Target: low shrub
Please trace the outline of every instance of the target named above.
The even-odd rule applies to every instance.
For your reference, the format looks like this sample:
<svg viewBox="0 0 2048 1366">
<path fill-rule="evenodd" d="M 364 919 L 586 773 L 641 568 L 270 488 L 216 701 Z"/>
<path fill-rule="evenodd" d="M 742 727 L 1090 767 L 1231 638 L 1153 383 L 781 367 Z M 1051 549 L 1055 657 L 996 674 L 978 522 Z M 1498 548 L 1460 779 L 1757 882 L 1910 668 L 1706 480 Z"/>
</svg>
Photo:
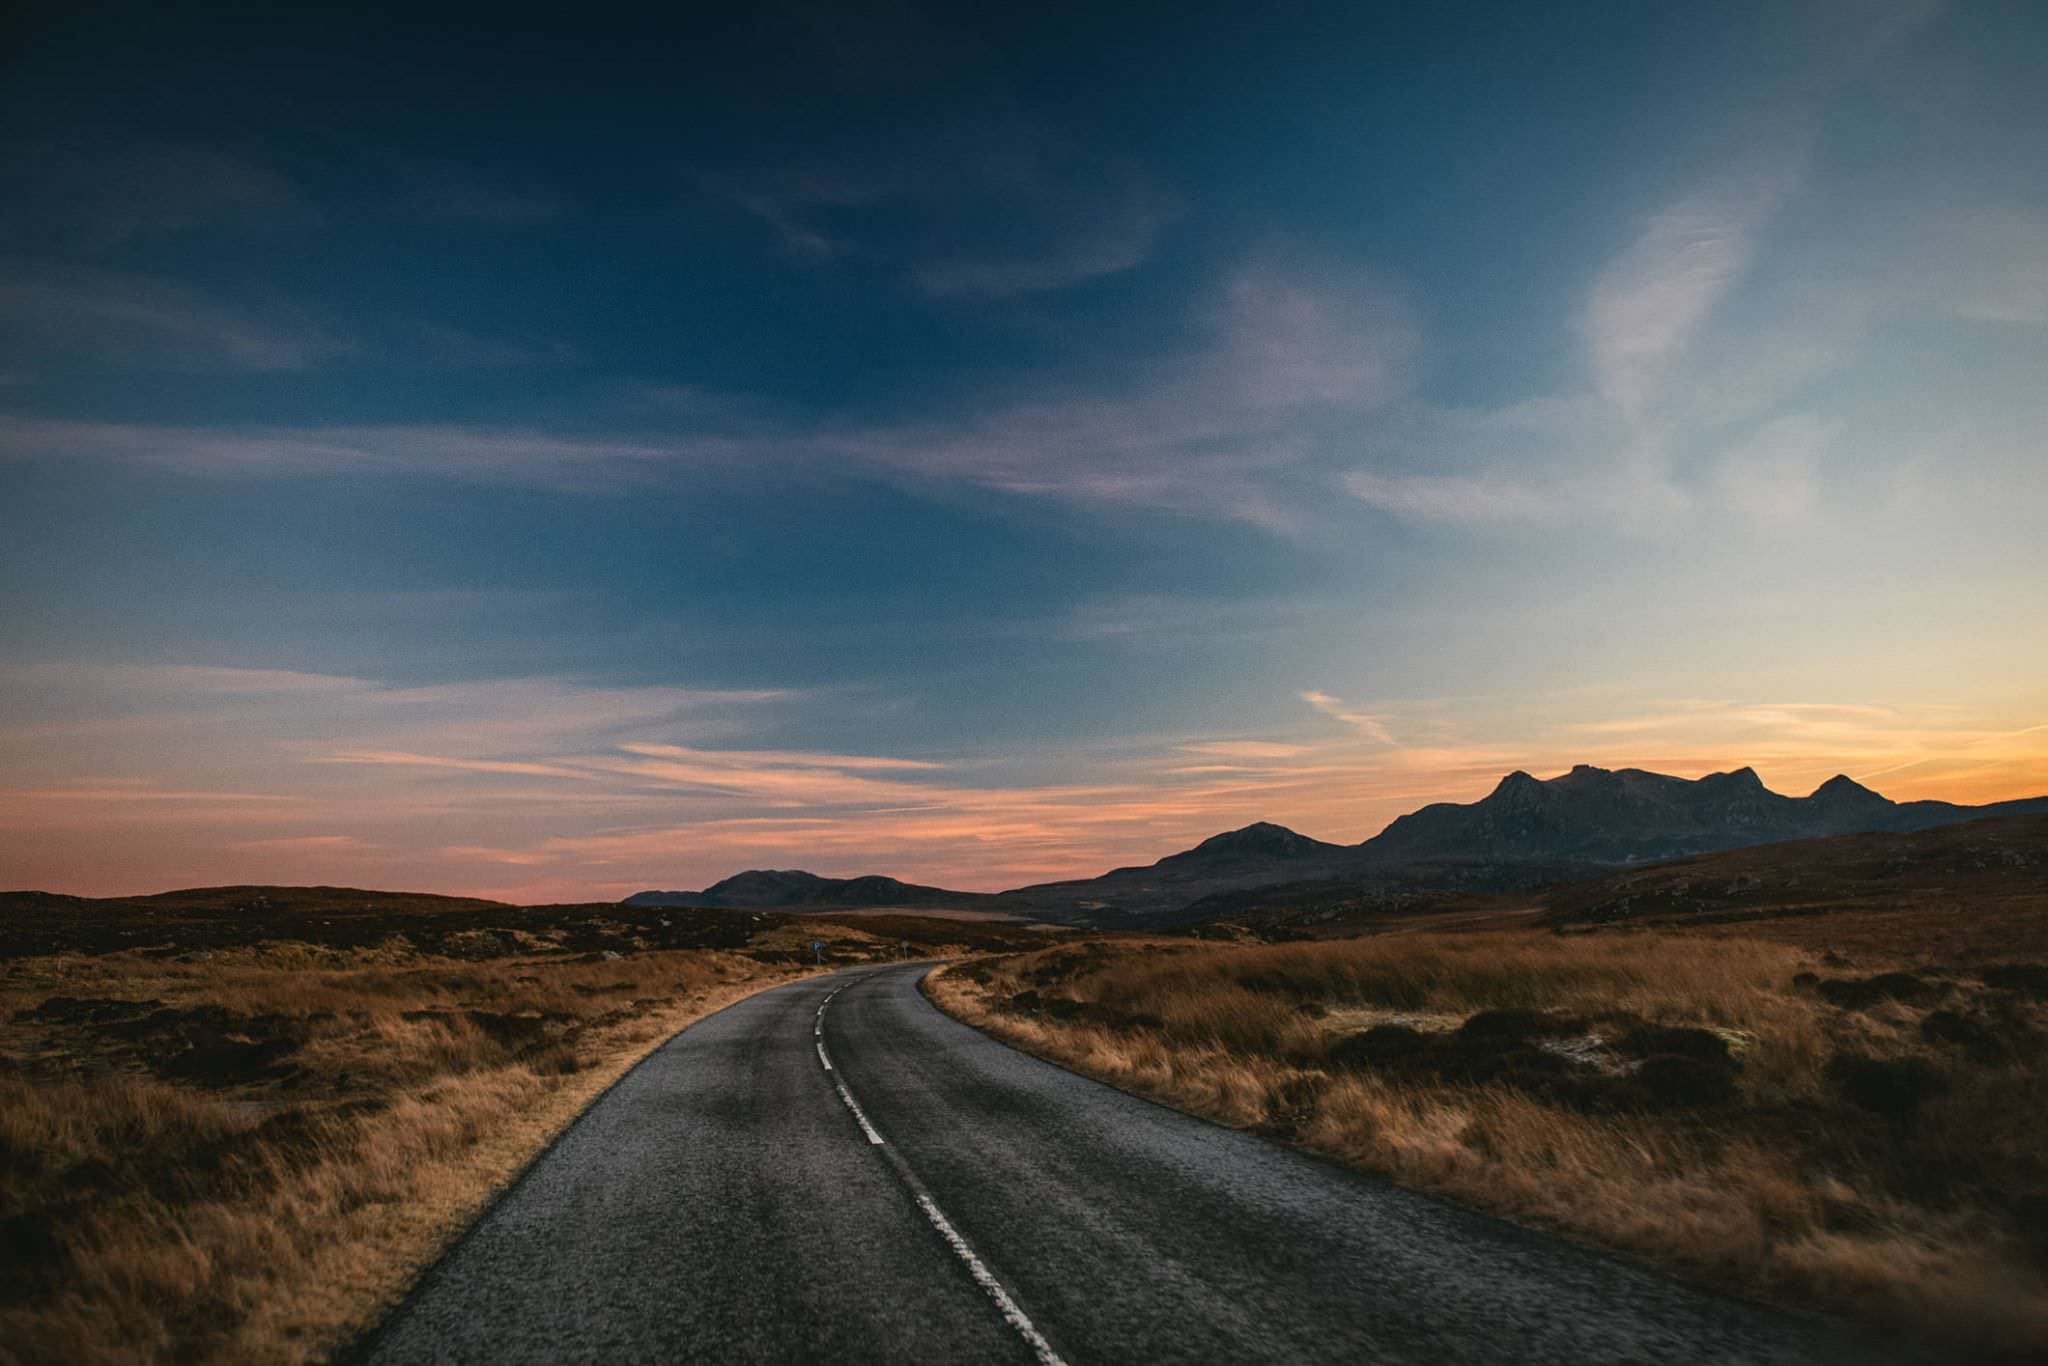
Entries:
<svg viewBox="0 0 2048 1366">
<path fill-rule="evenodd" d="M 1697 1108 L 1727 1104 L 1736 1095 L 1736 1071 L 1724 1052 L 1720 1060 L 1705 1059 L 1691 1054 L 1667 1053 L 1648 1056 L 1627 1080 L 1636 1102 L 1652 1109 Z"/>
<path fill-rule="evenodd" d="M 1960 1045 L 1974 1062 L 1991 1065 L 2007 1060 L 2012 1051 L 1996 1030 L 1977 1018 L 1952 1010 L 1931 1011 L 1920 1023 L 1920 1036 L 1929 1043 Z"/>
<path fill-rule="evenodd" d="M 1431 1039 L 1412 1027 L 1394 1024 L 1382 1024 L 1343 1038 L 1329 1045 L 1325 1054 L 1326 1062 L 1335 1067 L 1398 1070 L 1426 1062 L 1431 1053 Z"/>
<path fill-rule="evenodd" d="M 1984 970 L 1980 976 L 1987 986 L 2020 993 L 2039 1001 L 2048 1001 L 2048 964 L 2021 963 L 1996 966 Z"/>
<path fill-rule="evenodd" d="M 1913 1057 L 1883 1058 L 1846 1054 L 1835 1057 L 1829 1064 L 1828 1075 L 1843 1096 L 1851 1104 L 1894 1122 L 1908 1122 L 1915 1118 L 1923 1105 L 1950 1090 L 1948 1080 L 1927 1062 Z"/>
<path fill-rule="evenodd" d="M 1626 1032 L 1617 1043 L 1617 1051 L 1638 1058 L 1679 1056 L 1710 1066 L 1725 1068 L 1732 1066 L 1733 1060 L 1726 1039 L 1710 1030 L 1680 1026 L 1637 1025 Z"/>
</svg>

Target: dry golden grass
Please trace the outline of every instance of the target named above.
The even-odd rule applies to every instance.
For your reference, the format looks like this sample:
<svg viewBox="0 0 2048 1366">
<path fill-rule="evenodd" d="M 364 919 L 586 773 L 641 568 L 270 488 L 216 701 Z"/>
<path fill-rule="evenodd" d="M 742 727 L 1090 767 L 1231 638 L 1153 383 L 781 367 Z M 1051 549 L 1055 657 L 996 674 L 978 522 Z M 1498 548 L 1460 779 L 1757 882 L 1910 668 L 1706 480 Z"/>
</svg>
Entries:
<svg viewBox="0 0 2048 1366">
<path fill-rule="evenodd" d="M 558 956 L 475 962 L 423 957 L 397 947 L 351 952 L 289 944 L 222 951 L 197 964 L 128 955 L 31 957 L 0 965 L 0 1018 L 9 1021 L 0 1077 L 0 1242 L 10 1243 L 0 1304 L 0 1362 L 299 1361 L 322 1358 L 376 1319 L 509 1179 L 615 1077 L 684 1024 L 799 969 L 712 950 L 655 952 L 593 962 Z"/>
<path fill-rule="evenodd" d="M 1795 974 L 1866 977 L 1887 964 L 1828 965 L 1800 947 L 1730 937 L 1502 932 L 1261 946 L 1190 946 L 1184 941 L 1114 941 L 988 960 L 931 977 L 930 995 L 953 1014 L 1074 1069 L 1227 1124 L 1259 1129 L 1384 1175 L 1753 1295 L 1827 1305 L 1941 1337 L 1960 1352 L 2027 1357 L 2048 1350 L 2048 1138 L 2048 1012 L 2024 992 L 1992 990 L 1962 973 L 1928 981 L 1919 1005 L 1889 999 L 1858 1009 L 1837 1005 Z M 1651 1104 L 1632 1085 L 1624 1042 L 1657 1026 L 1713 1032 L 1734 1054 L 1732 1095 Z M 1505 1009 L 1571 1018 L 1569 1036 L 1537 1042 L 1555 1072 L 1494 1065 L 1477 1030 L 1454 1032 L 1468 1016 Z M 1946 1091 L 1881 1114 L 1850 1102 L 1838 1057 L 1917 1067 Z M 1342 1046 L 1376 1024 L 1435 1063 L 1365 1060 Z M 1992 1037 L 1973 1051 L 1922 1034 L 1922 1023 L 1938 1010 L 1973 1022 Z"/>
</svg>

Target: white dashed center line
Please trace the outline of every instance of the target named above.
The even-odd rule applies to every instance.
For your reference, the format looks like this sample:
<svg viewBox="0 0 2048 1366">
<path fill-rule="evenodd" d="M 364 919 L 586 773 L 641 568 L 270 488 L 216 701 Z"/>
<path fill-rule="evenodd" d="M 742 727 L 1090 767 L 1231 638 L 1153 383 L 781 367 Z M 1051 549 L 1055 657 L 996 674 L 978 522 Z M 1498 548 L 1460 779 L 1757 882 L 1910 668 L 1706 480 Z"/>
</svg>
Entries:
<svg viewBox="0 0 2048 1366">
<path fill-rule="evenodd" d="M 841 1098 L 854 1116 L 871 1145 L 880 1146 L 884 1144 L 884 1139 L 874 1127 L 864 1112 L 843 1083 L 835 1078 L 835 1085 Z"/>
<path fill-rule="evenodd" d="M 879 1146 L 884 1143 L 882 1136 L 874 1127 L 846 1087 L 835 1076 L 834 1083 L 840 1097 L 853 1115 L 870 1143 Z M 814 1022 L 814 1034 L 817 1054 L 825 1073 L 833 1073 L 834 1069 L 822 1037 L 822 1024 L 826 1008 L 843 987 L 839 987 L 828 995 L 818 1008 Z"/>
<path fill-rule="evenodd" d="M 1065 1366 L 1064 1362 L 930 1197 L 921 1191 L 916 1196 L 921 1209 L 967 1267 L 974 1280 L 993 1300 L 1002 1316 L 1033 1351 L 1042 1366 Z"/>
<path fill-rule="evenodd" d="M 883 1155 L 912 1192 L 920 1209 L 966 1267 L 974 1281 L 989 1296 L 1004 1319 L 1032 1351 L 1041 1366 L 1067 1366 L 1063 1360 L 941 1210 L 900 1156 L 892 1152 Z M 832 1066 L 823 1041 L 822 1028 L 825 1009 L 844 986 L 832 991 L 818 1007 L 814 1023 L 817 1052 L 825 1071 L 833 1074 L 833 1084 L 871 1145 L 884 1146 L 884 1141 Z"/>
</svg>

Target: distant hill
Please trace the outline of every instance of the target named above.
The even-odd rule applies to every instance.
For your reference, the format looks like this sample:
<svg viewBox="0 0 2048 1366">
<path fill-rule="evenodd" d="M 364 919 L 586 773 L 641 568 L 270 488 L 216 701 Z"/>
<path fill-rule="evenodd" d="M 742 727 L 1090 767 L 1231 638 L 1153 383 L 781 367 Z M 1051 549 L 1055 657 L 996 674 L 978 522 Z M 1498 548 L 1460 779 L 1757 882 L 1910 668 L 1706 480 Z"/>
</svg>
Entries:
<svg viewBox="0 0 2048 1366">
<path fill-rule="evenodd" d="M 996 894 L 998 908 L 1056 922 L 1107 925 L 1156 923 L 1184 906 L 1221 890 L 1274 883 L 1340 879 L 1357 874 L 1361 865 L 1356 848 L 1319 841 L 1275 824 L 1262 822 L 1211 837 L 1195 847 L 1147 865 L 1118 868 L 1094 878 L 1036 885 Z"/>
<path fill-rule="evenodd" d="M 1191 869 L 1211 872 L 1229 870 L 1244 866 L 1348 857 L 1348 847 L 1320 841 L 1267 821 L 1258 823 L 1210 837 L 1191 849 L 1161 860 L 1151 867 L 1158 869 Z"/>
<path fill-rule="evenodd" d="M 987 895 L 906 883 L 886 876 L 872 875 L 844 878 L 823 877 L 800 870 L 748 870 L 717 882 L 700 892 L 648 890 L 626 897 L 624 905 L 643 907 L 746 909 L 801 907 L 825 908 L 914 907 L 942 906 L 966 909 L 989 900 Z"/>
</svg>

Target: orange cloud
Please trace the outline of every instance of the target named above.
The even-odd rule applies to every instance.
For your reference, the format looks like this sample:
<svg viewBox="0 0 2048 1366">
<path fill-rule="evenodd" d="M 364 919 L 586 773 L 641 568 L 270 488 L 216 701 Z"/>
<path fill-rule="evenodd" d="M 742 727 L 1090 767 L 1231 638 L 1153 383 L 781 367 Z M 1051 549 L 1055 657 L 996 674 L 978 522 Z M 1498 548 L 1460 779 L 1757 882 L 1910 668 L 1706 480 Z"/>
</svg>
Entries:
<svg viewBox="0 0 2048 1366">
<path fill-rule="evenodd" d="M 313 757 L 311 761 L 319 763 L 442 769 L 473 773 L 519 775 L 587 779 L 592 775 L 559 764 L 481 759 L 468 759 L 393 751 L 341 751 Z"/>
</svg>

